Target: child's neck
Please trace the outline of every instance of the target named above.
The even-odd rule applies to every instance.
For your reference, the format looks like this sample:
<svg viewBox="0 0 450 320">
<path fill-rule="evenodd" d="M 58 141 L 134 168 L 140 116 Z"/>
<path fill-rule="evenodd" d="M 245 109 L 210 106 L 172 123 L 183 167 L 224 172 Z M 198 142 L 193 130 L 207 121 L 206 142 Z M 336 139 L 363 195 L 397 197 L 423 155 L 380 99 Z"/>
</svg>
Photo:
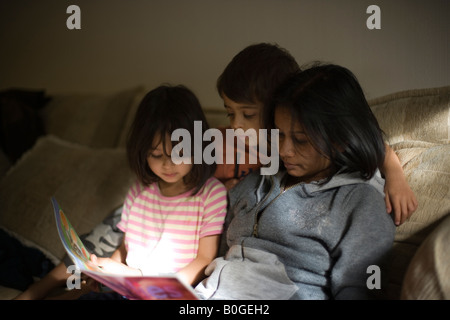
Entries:
<svg viewBox="0 0 450 320">
<path fill-rule="evenodd" d="M 292 176 L 286 173 L 286 174 L 283 178 L 281 182 L 281 186 L 283 187 L 283 190 L 285 190 L 289 188 L 294 185 L 299 183 L 303 181 L 302 180 L 298 178 Z"/>
<path fill-rule="evenodd" d="M 162 180 L 160 180 L 159 182 L 158 180 L 158 185 L 160 192 L 163 196 L 170 197 L 172 197 L 177 196 L 186 192 L 189 190 L 189 187 L 182 181 L 175 183 L 168 183 Z"/>
</svg>

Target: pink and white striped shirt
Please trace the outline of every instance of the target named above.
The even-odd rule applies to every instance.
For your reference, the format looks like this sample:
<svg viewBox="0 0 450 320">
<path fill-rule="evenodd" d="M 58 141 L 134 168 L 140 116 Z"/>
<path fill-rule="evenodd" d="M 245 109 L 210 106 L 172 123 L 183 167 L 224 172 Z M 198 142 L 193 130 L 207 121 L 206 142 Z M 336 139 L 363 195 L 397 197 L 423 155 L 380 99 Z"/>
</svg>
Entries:
<svg viewBox="0 0 450 320">
<path fill-rule="evenodd" d="M 127 250 L 126 262 L 130 267 L 139 268 L 144 274 L 175 273 L 196 258 L 198 249 L 199 239 L 203 237 L 222 233 L 227 204 L 226 190 L 223 184 L 212 176 L 195 196 L 191 196 L 192 190 L 177 196 L 169 197 L 162 195 L 158 187 L 158 183 L 154 183 L 149 186 L 144 186 L 138 182 L 131 187 L 125 200 L 121 220 L 117 226 L 125 233 L 125 243 Z"/>
</svg>

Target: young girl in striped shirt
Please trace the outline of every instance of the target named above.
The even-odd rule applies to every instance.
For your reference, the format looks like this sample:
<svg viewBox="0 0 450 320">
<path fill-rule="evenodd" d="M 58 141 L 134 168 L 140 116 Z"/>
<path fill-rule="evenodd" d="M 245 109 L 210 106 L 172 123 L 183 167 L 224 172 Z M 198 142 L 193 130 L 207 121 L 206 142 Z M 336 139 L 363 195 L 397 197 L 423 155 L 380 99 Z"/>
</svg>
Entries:
<svg viewBox="0 0 450 320">
<path fill-rule="evenodd" d="M 174 164 L 171 157 L 172 148 L 176 143 L 171 141 L 171 134 L 175 129 L 184 128 L 194 137 L 194 121 L 202 121 L 203 132 L 209 128 L 198 100 L 190 90 L 182 86 L 161 86 L 147 93 L 139 107 L 128 139 L 127 152 L 130 165 L 137 176 L 138 180 L 130 189 L 124 203 L 122 217 L 117 227 L 126 233 L 123 242 L 110 258 L 101 258 L 93 257 L 93 261 L 102 266 L 107 272 L 134 275 L 142 275 L 158 273 L 177 273 L 187 283 L 194 285 L 203 278 L 206 266 L 216 257 L 227 206 L 226 190 L 223 184 L 213 176 L 216 168 L 215 164 L 189 164 L 185 163 Z"/>
</svg>

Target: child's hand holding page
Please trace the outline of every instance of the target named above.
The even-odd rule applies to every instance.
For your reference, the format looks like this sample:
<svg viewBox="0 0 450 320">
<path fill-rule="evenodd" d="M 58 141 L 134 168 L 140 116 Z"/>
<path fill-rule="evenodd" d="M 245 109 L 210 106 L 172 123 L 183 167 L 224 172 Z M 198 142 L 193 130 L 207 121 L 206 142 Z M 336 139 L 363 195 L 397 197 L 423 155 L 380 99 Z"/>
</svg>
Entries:
<svg viewBox="0 0 450 320">
<path fill-rule="evenodd" d="M 128 266 L 127 265 L 110 258 L 100 258 L 96 256 L 93 254 L 91 254 L 91 261 L 96 265 L 101 268 L 104 272 L 112 274 L 116 274 L 132 276 L 142 276 L 142 272 L 138 269 L 135 269 Z"/>
</svg>

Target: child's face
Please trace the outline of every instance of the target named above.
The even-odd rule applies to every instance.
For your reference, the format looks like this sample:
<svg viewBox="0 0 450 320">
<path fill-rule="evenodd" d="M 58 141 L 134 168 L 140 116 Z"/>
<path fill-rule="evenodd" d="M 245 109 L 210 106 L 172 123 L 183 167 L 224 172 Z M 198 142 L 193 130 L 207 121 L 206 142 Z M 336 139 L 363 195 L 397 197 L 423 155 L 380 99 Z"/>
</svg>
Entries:
<svg viewBox="0 0 450 320">
<path fill-rule="evenodd" d="M 249 129 L 253 129 L 258 132 L 261 127 L 261 112 L 263 107 L 262 103 L 239 103 L 234 101 L 230 99 L 224 94 L 223 95 L 224 106 L 230 121 L 230 126 L 235 130 L 240 128 L 245 131 Z"/>
<path fill-rule="evenodd" d="M 293 120 L 289 111 L 285 108 L 281 107 L 277 107 L 275 111 L 275 126 L 279 131 L 279 154 L 289 175 L 298 178 L 302 182 L 307 182 L 316 181 L 328 177 L 331 171 L 330 168 L 331 164 L 330 160 L 319 153 L 310 142 L 301 125 L 297 121 Z"/>
<path fill-rule="evenodd" d="M 165 182 L 171 184 L 175 184 L 179 183 L 183 184 L 183 178 L 191 171 L 193 164 L 188 164 L 182 163 L 177 165 L 172 162 L 171 157 L 172 146 L 170 142 L 170 137 L 168 134 L 165 139 L 166 143 L 166 147 L 165 152 L 163 144 L 159 136 L 155 137 L 155 141 L 152 145 L 153 149 L 148 153 L 147 162 L 152 172 Z"/>
</svg>

